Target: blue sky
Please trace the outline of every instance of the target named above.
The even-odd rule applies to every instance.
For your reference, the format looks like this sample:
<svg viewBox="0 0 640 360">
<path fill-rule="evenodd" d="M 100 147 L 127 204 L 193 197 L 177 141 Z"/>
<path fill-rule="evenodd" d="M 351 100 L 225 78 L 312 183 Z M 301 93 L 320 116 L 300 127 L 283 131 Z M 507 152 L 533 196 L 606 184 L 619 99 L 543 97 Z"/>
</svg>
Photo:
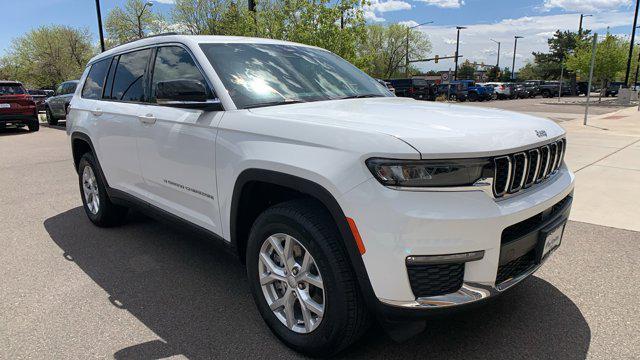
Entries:
<svg viewBox="0 0 640 360">
<path fill-rule="evenodd" d="M 633 5 L 631 0 L 370 0 L 371 5 L 365 9 L 368 22 L 386 24 L 402 22 L 412 24 L 430 21 L 435 23 L 418 28 L 431 39 L 432 47 L 431 55 L 453 55 L 455 48 L 455 25 L 468 26 L 461 34 L 460 54 L 473 61 L 495 64 L 498 46 L 488 39 L 492 38 L 502 43 L 500 58 L 501 66 L 510 66 L 513 56 L 513 35 L 525 36 L 518 41 L 516 56 L 516 69 L 532 58 L 531 51 L 547 51 L 546 39 L 557 29 L 577 31 L 580 13 L 593 14 L 586 19 L 583 26 L 603 34 L 609 26 L 611 33 L 623 35 L 630 33 L 633 19 Z M 97 43 L 97 26 L 94 0 L 0 0 L 0 17 L 3 25 L 0 34 L 0 55 L 7 50 L 12 39 L 35 27 L 48 24 L 63 24 L 89 28 Z M 123 4 L 126 0 L 101 0 L 103 20 L 110 9 Z M 168 15 L 172 7 L 171 0 L 156 0 L 153 9 Z M 452 66 L 452 62 L 442 61 L 438 64 L 429 63 L 420 65 L 425 69 L 445 70 Z"/>
</svg>

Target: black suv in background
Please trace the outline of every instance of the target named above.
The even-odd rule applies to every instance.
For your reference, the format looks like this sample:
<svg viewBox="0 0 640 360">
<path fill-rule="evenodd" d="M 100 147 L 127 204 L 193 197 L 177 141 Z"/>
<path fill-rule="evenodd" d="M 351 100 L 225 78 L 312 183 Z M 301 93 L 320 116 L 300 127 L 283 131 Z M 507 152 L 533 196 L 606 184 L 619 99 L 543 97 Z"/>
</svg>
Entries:
<svg viewBox="0 0 640 360">
<path fill-rule="evenodd" d="M 425 100 L 434 100 L 434 92 L 430 84 L 424 79 L 413 78 L 411 79 L 392 79 L 384 80 L 391 84 L 395 88 L 395 92 L 396 96 L 403 97 L 408 97 L 416 99 Z"/>
</svg>

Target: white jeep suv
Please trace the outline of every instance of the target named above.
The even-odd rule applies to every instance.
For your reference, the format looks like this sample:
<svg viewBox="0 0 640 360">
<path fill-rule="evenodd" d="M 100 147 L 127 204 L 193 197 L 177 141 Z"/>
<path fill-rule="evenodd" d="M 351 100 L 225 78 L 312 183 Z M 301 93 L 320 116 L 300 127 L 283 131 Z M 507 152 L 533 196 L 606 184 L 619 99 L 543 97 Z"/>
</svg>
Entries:
<svg viewBox="0 0 640 360">
<path fill-rule="evenodd" d="M 108 50 L 90 61 L 70 105 L 67 128 L 86 215 L 97 226 L 112 226 L 123 221 L 129 207 L 133 206 L 192 227 L 217 240 L 246 264 L 248 281 L 260 313 L 273 332 L 291 348 L 314 356 L 336 353 L 356 340 L 375 318 L 391 332 L 400 333 L 440 308 L 463 306 L 497 295 L 534 273 L 560 242 L 571 204 L 574 176 L 562 162 L 566 147 L 563 128 L 548 120 L 511 112 L 397 98 L 364 73 L 336 55 L 319 48 L 275 40 L 234 37 L 165 35 L 143 39 Z"/>
</svg>

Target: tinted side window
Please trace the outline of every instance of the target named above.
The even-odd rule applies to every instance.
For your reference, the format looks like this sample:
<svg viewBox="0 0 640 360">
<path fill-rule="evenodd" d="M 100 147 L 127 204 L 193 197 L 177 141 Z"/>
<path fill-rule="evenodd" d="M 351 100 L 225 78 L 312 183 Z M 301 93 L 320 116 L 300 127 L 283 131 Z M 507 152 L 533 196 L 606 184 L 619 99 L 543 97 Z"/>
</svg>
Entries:
<svg viewBox="0 0 640 360">
<path fill-rule="evenodd" d="M 60 84 L 56 90 L 55 95 L 61 95 L 62 93 L 62 83 L 61 86 Z"/>
<path fill-rule="evenodd" d="M 182 79 L 186 79 L 197 80 L 203 84 L 207 90 L 209 97 L 213 97 L 211 92 L 204 77 L 196 65 L 189 53 L 183 48 L 176 46 L 171 46 L 167 47 L 162 47 L 158 48 L 156 58 L 154 64 L 153 76 L 152 80 L 150 102 L 156 102 L 155 96 L 158 82 Z"/>
<path fill-rule="evenodd" d="M 98 99 L 102 97 L 103 88 L 107 71 L 108 71 L 111 59 L 107 59 L 99 61 L 93 64 L 89 72 L 82 91 L 82 97 L 89 99 Z"/>
<path fill-rule="evenodd" d="M 112 98 L 116 100 L 139 102 L 146 102 L 144 77 L 146 67 L 151 50 L 147 49 L 121 55 L 116 69 L 112 92 Z"/>
</svg>

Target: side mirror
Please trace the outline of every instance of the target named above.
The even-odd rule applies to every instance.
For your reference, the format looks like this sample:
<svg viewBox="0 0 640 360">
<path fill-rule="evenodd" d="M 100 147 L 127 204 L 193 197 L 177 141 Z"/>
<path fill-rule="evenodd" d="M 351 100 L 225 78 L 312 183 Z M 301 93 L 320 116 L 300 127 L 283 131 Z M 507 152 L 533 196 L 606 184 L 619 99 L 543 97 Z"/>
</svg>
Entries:
<svg viewBox="0 0 640 360">
<path fill-rule="evenodd" d="M 209 99 L 205 85 L 201 81 L 190 79 L 178 79 L 174 80 L 158 82 L 156 92 L 156 100 L 159 105 L 184 108 L 188 108 L 215 111 L 223 110 L 221 103 L 218 99 Z"/>
</svg>

